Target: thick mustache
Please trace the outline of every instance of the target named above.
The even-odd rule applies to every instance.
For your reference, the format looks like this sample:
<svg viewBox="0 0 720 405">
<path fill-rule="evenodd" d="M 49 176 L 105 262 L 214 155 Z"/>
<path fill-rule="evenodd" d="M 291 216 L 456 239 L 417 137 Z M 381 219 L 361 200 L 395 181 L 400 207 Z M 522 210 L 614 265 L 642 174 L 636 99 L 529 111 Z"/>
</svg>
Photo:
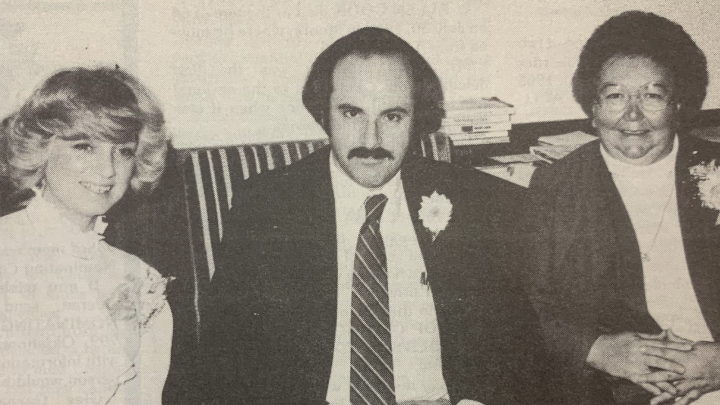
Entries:
<svg viewBox="0 0 720 405">
<path fill-rule="evenodd" d="M 348 154 L 348 159 L 351 159 L 355 157 L 361 158 L 384 159 L 382 158 L 395 159 L 392 153 L 386 149 L 380 148 L 369 149 L 364 147 L 359 147 L 351 150 Z"/>
</svg>

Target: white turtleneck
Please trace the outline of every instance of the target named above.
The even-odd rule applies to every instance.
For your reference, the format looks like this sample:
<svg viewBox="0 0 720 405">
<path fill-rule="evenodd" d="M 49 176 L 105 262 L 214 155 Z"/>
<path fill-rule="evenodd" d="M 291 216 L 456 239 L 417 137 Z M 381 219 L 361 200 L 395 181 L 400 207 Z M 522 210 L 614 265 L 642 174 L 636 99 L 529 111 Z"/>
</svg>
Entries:
<svg viewBox="0 0 720 405">
<path fill-rule="evenodd" d="M 679 143 L 676 135 L 673 148 L 669 155 L 651 165 L 637 166 L 622 162 L 610 156 L 601 144 L 601 153 L 628 212 L 639 244 L 641 255 L 650 259 L 642 261 L 646 302 L 650 314 L 662 329 L 671 329 L 675 334 L 694 341 L 714 341 L 701 311 L 691 280 L 687 264 L 679 220 L 675 179 L 675 167 Z M 706 394 L 693 404 L 699 405 L 720 404 L 720 391 Z"/>
</svg>

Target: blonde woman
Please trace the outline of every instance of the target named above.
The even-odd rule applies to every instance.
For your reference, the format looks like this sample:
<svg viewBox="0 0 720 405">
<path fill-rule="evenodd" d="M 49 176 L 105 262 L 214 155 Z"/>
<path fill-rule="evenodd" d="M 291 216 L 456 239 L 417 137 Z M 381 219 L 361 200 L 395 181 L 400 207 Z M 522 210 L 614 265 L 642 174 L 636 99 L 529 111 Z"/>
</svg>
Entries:
<svg viewBox="0 0 720 405">
<path fill-rule="evenodd" d="M 47 79 L 19 110 L 4 122 L 0 174 L 16 195 L 27 189 L 35 189 L 35 195 L 24 209 L 0 218 L 0 286 L 0 368 L 0 397 L 9 403 L 60 404 L 159 404 L 169 365 L 173 318 L 164 294 L 167 280 L 139 259 L 103 242 L 103 215 L 131 189 L 135 192 L 150 192 L 163 172 L 167 145 L 162 114 L 144 87 L 130 75 L 117 69 L 78 69 L 60 72 Z"/>
</svg>

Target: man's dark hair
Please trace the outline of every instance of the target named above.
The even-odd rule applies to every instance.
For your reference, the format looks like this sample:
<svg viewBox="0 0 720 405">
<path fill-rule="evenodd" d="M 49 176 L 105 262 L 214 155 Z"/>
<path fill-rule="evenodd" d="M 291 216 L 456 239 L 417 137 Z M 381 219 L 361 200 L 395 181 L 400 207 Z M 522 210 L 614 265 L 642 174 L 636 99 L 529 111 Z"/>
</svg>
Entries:
<svg viewBox="0 0 720 405">
<path fill-rule="evenodd" d="M 592 106 L 596 99 L 600 74 L 605 63 L 615 57 L 646 57 L 669 71 L 674 82 L 673 101 L 680 103 L 679 119 L 686 120 L 694 116 L 701 107 L 705 97 L 708 83 L 707 62 L 704 54 L 679 24 L 655 14 L 641 11 L 628 11 L 612 17 L 598 27 L 593 33 L 584 46 L 572 81 L 574 97 L 588 116 L 592 116 Z"/>
<path fill-rule="evenodd" d="M 359 55 L 365 57 L 373 55 L 399 55 L 405 60 L 412 74 L 413 84 L 414 118 L 413 137 L 416 140 L 425 135 L 437 131 L 440 127 L 444 112 L 442 108 L 443 96 L 442 88 L 439 78 L 424 58 L 409 44 L 388 30 L 372 27 L 365 27 L 342 37 L 320 54 L 313 64 L 304 87 L 302 97 L 303 103 L 313 117 L 329 135 L 329 102 L 332 91 L 332 75 L 338 62 L 349 55 Z"/>
</svg>

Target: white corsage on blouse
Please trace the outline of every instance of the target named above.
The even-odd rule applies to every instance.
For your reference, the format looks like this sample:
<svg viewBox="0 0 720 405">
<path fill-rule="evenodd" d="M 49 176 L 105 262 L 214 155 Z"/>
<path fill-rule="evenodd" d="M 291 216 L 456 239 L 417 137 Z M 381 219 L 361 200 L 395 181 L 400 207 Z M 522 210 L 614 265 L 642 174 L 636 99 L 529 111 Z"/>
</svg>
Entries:
<svg viewBox="0 0 720 405">
<path fill-rule="evenodd" d="M 720 211 L 720 172 L 714 159 L 708 163 L 699 164 L 690 168 L 690 175 L 697 181 L 698 191 L 698 196 L 702 202 L 702 206 Z M 720 226 L 720 216 L 719 214 L 715 224 Z"/>
<path fill-rule="evenodd" d="M 173 277 L 164 278 L 152 268 L 148 268 L 144 278 L 139 278 L 132 274 L 126 274 L 124 282 L 119 285 L 105 302 L 107 308 L 113 320 L 117 322 L 130 322 L 141 331 L 145 331 L 152 317 L 166 305 L 165 292 L 168 282 L 174 279 Z"/>
</svg>

